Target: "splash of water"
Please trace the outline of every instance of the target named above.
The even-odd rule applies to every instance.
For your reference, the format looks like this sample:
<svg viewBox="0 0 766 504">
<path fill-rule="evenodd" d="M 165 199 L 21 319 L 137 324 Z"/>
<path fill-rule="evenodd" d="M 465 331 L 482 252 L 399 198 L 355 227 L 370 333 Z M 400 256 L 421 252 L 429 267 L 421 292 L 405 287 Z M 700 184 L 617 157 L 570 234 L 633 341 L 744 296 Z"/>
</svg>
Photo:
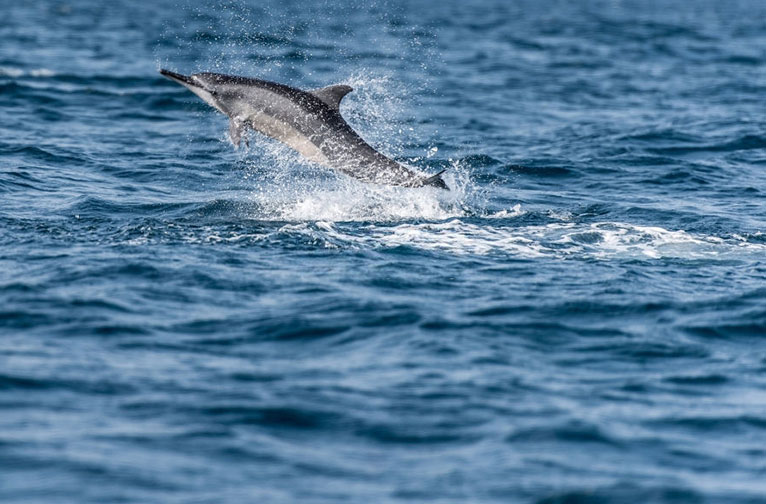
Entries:
<svg viewBox="0 0 766 504">
<path fill-rule="evenodd" d="M 248 217 L 265 220 L 298 221 L 370 221 L 379 222 L 409 220 L 443 220 L 468 214 L 476 203 L 478 191 L 467 173 L 468 167 L 459 161 L 451 161 L 444 178 L 451 192 L 428 187 L 414 189 L 366 184 L 309 163 L 284 145 L 257 135 L 253 135 L 250 148 L 239 153 L 240 161 L 245 167 L 245 177 L 254 182 L 253 190 L 249 198 Z M 358 73 L 343 82 L 357 89 L 354 99 L 344 110 L 344 116 L 350 116 L 364 138 L 377 138 L 372 143 L 387 155 L 403 151 L 401 123 L 397 121 L 397 109 L 402 106 L 402 91 L 385 76 Z M 417 159 L 432 158 L 438 149 L 430 147 Z M 425 175 L 425 171 L 419 167 L 405 162 L 408 167 Z M 368 130 L 375 131 L 374 135 L 368 134 Z"/>
<path fill-rule="evenodd" d="M 276 163 L 265 166 L 260 165 L 258 169 L 262 175 L 250 196 L 251 214 L 247 217 L 264 220 L 341 222 L 348 221 L 386 222 L 408 220 L 443 220 L 466 215 L 466 199 L 470 193 L 469 186 L 453 174 L 444 178 L 453 190 L 448 191 L 427 187 L 417 189 L 366 184 L 342 175 L 338 175 L 317 167 L 307 167 L 302 163 L 289 163 L 290 155 L 284 152 L 282 157 L 276 157 Z M 273 146 L 273 148 L 283 152 L 283 147 Z"/>
</svg>

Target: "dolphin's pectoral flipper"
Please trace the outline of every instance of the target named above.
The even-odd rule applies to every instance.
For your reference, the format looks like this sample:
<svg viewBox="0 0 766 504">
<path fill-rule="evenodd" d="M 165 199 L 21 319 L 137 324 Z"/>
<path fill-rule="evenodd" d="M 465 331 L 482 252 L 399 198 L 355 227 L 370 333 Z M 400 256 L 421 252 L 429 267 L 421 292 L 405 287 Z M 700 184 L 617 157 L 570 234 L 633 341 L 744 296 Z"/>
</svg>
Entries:
<svg viewBox="0 0 766 504">
<path fill-rule="evenodd" d="M 345 85 L 333 85 L 310 91 L 311 95 L 312 94 L 321 100 L 332 109 L 338 110 L 341 101 L 344 96 L 353 91 L 352 87 Z"/>
<path fill-rule="evenodd" d="M 422 179 L 421 186 L 432 186 L 443 189 L 449 190 L 449 188 L 440 176 L 447 170 L 443 169 L 435 175 Z"/>
<path fill-rule="evenodd" d="M 234 118 L 230 118 L 229 130 L 229 134 L 231 142 L 237 147 L 239 147 L 241 142 L 242 137 L 246 132 L 246 127 L 245 123 Z M 249 145 L 246 137 L 245 139 L 246 145 Z"/>
</svg>

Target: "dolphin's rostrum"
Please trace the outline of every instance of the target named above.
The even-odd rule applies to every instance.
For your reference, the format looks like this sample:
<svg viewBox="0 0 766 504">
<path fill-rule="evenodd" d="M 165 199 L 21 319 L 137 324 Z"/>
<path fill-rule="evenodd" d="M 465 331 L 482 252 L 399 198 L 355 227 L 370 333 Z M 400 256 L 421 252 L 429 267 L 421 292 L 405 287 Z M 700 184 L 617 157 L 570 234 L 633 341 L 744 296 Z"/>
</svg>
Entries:
<svg viewBox="0 0 766 504">
<path fill-rule="evenodd" d="M 449 189 L 441 177 L 441 172 L 432 176 L 425 176 L 413 171 L 378 152 L 363 140 L 342 117 L 339 110 L 340 100 L 353 89 L 345 85 L 335 85 L 307 92 L 296 88 L 264 80 L 214 73 L 199 73 L 187 76 L 162 69 L 161 74 L 185 86 L 209 104 L 230 118 L 229 133 L 232 142 L 238 146 L 248 127 L 284 143 L 310 160 L 365 182 L 379 184 L 412 187 L 433 186 L 444 189 Z"/>
</svg>

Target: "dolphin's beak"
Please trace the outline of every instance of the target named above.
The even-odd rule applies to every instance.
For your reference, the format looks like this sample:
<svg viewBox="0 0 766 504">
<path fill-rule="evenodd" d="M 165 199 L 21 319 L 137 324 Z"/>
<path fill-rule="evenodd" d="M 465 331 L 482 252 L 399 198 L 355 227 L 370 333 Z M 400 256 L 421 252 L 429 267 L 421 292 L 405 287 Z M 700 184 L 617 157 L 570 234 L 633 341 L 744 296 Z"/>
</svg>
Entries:
<svg viewBox="0 0 766 504">
<path fill-rule="evenodd" d="M 190 77 L 164 69 L 160 69 L 160 73 L 165 76 L 179 83 L 192 86 L 199 87 Z"/>
</svg>

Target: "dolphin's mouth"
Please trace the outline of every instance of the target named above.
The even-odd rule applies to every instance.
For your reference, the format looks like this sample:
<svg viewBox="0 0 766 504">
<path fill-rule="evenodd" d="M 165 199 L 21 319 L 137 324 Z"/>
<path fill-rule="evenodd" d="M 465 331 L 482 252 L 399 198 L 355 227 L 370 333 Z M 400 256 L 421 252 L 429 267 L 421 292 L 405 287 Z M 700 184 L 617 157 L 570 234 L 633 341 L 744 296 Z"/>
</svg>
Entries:
<svg viewBox="0 0 766 504">
<path fill-rule="evenodd" d="M 171 79 L 179 82 L 183 84 L 199 87 L 200 86 L 189 77 L 178 73 L 177 73 L 164 69 L 160 69 L 160 73 L 165 76 Z"/>
</svg>

